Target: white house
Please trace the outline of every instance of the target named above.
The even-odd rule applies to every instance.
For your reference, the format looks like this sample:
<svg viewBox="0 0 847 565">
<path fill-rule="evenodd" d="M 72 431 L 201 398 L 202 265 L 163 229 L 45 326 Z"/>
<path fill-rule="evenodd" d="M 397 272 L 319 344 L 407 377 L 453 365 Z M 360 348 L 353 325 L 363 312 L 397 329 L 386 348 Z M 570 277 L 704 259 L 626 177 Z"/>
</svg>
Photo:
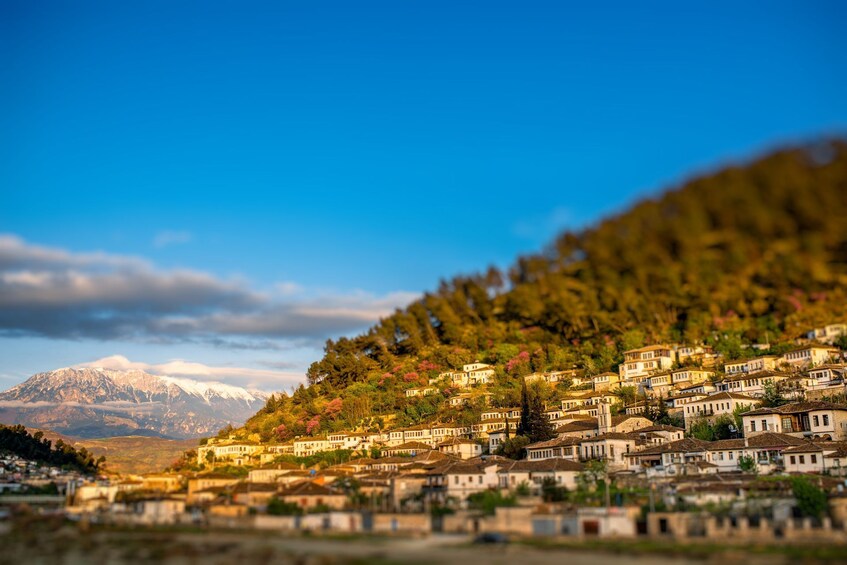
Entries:
<svg viewBox="0 0 847 565">
<path fill-rule="evenodd" d="M 294 439 L 294 455 L 300 457 L 305 457 L 313 455 L 319 452 L 328 451 L 332 450 L 332 445 L 327 437 L 320 436 L 322 437 L 305 437 Z"/>
<path fill-rule="evenodd" d="M 470 459 L 482 455 L 482 445 L 472 440 L 454 437 L 452 437 L 438 444 L 438 450 L 443 453 L 456 456 L 462 459 Z"/>
<path fill-rule="evenodd" d="M 821 366 L 839 358 L 841 353 L 839 349 L 830 346 L 813 344 L 784 353 L 780 359 L 780 365 L 787 365 L 799 369 L 803 369 Z"/>
<path fill-rule="evenodd" d="M 580 443 L 580 457 L 582 461 L 593 460 L 600 460 L 605 461 L 610 471 L 621 470 L 627 468 L 626 454 L 636 450 L 636 446 L 639 441 L 638 433 L 619 433 L 609 432 L 591 438 L 583 439 Z"/>
<path fill-rule="evenodd" d="M 732 416 L 737 408 L 747 408 L 759 405 L 759 400 L 749 396 L 735 393 L 725 392 L 719 392 L 701 399 L 693 401 L 684 406 L 683 414 L 686 430 L 688 430 L 693 422 L 700 418 L 704 418 L 712 420 L 719 416 L 724 415 Z"/>
<path fill-rule="evenodd" d="M 530 460 L 516 461 L 505 465 L 498 471 L 499 483 L 500 488 L 513 490 L 524 483 L 530 487 L 531 494 L 538 495 L 545 480 L 552 480 L 555 485 L 571 490 L 576 489 L 578 476 L 583 470 L 583 465 L 577 462 L 561 459 L 548 459 L 544 460 Z"/>
<path fill-rule="evenodd" d="M 807 333 L 807 339 L 812 340 L 831 345 L 841 336 L 847 334 L 847 324 L 840 323 L 827 325 L 820 328 L 816 328 Z"/>
<path fill-rule="evenodd" d="M 804 442 L 802 445 L 786 449 L 783 454 L 785 471 L 789 473 L 809 473 L 822 474 L 827 473 L 837 476 L 844 476 L 847 472 L 847 442 L 825 442 Z"/>
<path fill-rule="evenodd" d="M 759 371 L 754 373 L 748 373 L 729 376 L 715 383 L 717 392 L 731 392 L 756 397 L 760 396 L 764 393 L 766 384 L 770 383 L 775 385 L 789 378 L 792 375 L 785 373 L 780 373 L 769 371 Z"/>
<path fill-rule="evenodd" d="M 624 352 L 624 362 L 619 367 L 619 373 L 622 381 L 631 382 L 638 382 L 653 372 L 670 369 L 674 361 L 673 353 L 670 347 L 665 345 L 654 345 Z"/>
<path fill-rule="evenodd" d="M 838 441 L 847 440 L 847 405 L 837 404 L 826 402 L 799 402 L 772 408 L 762 408 L 742 414 L 745 437 L 766 432 L 782 433 L 804 438 L 830 439 Z"/>
<path fill-rule="evenodd" d="M 592 380 L 594 391 L 603 391 L 613 389 L 618 387 L 621 380 L 621 376 L 615 373 L 606 372 L 594 376 Z"/>
<path fill-rule="evenodd" d="M 211 462 L 220 462 L 224 461 L 232 463 L 234 465 L 246 465 L 254 458 L 258 458 L 259 454 L 263 451 L 263 447 L 257 443 L 244 441 L 229 441 L 225 440 L 221 442 L 210 442 L 205 445 L 199 446 L 197 450 L 197 462 L 199 466 Z"/>
<path fill-rule="evenodd" d="M 575 437 L 568 437 L 558 438 L 559 437 L 546 441 L 533 443 L 526 446 L 527 460 L 534 461 L 557 458 L 578 461 L 580 456 L 579 450 L 579 446 L 582 439 Z"/>
</svg>

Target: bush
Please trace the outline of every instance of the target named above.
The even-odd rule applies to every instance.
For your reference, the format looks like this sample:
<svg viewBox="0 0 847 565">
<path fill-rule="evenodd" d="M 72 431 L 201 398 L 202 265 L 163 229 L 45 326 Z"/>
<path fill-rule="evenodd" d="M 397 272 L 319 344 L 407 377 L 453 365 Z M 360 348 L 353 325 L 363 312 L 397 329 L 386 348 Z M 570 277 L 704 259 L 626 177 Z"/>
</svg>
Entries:
<svg viewBox="0 0 847 565">
<path fill-rule="evenodd" d="M 793 494 L 796 500 L 796 506 L 802 515 L 808 517 L 819 518 L 827 512 L 828 504 L 827 496 L 826 492 L 816 486 L 806 477 L 799 476 L 791 478 L 792 490 Z"/>
<path fill-rule="evenodd" d="M 471 508 L 482 511 L 485 515 L 494 515 L 496 507 L 511 507 L 516 506 L 516 497 L 513 495 L 504 496 L 499 490 L 486 490 L 486 491 L 475 493 L 468 497 L 468 501 Z"/>
<path fill-rule="evenodd" d="M 544 502 L 561 502 L 567 499 L 568 489 L 557 484 L 554 478 L 550 477 L 543 478 L 541 489 Z"/>
<path fill-rule="evenodd" d="M 276 497 L 272 497 L 268 502 L 267 511 L 268 515 L 283 515 L 287 516 L 296 515 L 303 515 L 303 510 L 297 504 L 286 502 Z"/>
<path fill-rule="evenodd" d="M 505 440 L 496 450 L 495 454 L 512 459 L 523 459 L 525 452 L 524 448 L 530 443 L 529 438 L 520 435 Z"/>
</svg>

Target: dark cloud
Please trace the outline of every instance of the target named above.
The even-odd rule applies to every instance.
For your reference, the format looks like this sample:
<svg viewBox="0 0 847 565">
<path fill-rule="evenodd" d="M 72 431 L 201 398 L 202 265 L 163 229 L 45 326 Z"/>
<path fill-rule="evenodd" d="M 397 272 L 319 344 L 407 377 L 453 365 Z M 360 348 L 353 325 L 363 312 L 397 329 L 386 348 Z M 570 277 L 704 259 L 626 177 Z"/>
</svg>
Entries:
<svg viewBox="0 0 847 565">
<path fill-rule="evenodd" d="M 74 254 L 63 250 L 32 245 L 14 236 L 0 236 L 0 334 L 8 336 L 36 335 L 57 338 L 132 339 L 174 341 L 203 341 L 238 349 L 277 349 L 274 339 L 318 340 L 364 328 L 415 299 L 415 294 L 399 292 L 380 297 L 361 292 L 305 299 L 289 291 L 271 294 L 254 291 L 242 280 L 223 280 L 206 273 L 187 270 L 162 271 L 142 259 L 99 253 Z"/>
</svg>

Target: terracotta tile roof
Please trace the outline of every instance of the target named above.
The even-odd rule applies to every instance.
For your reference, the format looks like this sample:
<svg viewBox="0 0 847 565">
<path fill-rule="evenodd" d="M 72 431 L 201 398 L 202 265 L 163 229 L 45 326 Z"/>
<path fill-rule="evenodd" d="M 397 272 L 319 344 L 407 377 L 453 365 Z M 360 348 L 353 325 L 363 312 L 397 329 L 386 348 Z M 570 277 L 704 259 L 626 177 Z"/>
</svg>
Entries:
<svg viewBox="0 0 847 565">
<path fill-rule="evenodd" d="M 580 472 L 584 469 L 584 465 L 580 463 L 560 458 L 552 458 L 543 460 L 527 460 L 515 461 L 498 471 L 504 473 L 513 472 L 543 472 L 566 471 Z"/>
<path fill-rule="evenodd" d="M 301 481 L 301 482 L 290 484 L 279 491 L 280 496 L 320 496 L 337 495 L 342 494 L 328 487 L 309 481 Z"/>
<path fill-rule="evenodd" d="M 556 438 L 546 441 L 533 443 L 526 446 L 525 449 L 538 449 L 562 447 L 577 445 L 583 440 L 579 438 L 564 437 L 566 438 Z"/>
<path fill-rule="evenodd" d="M 563 433 L 594 430 L 598 428 L 597 420 L 591 421 L 577 420 L 563 425 L 556 429 L 556 433 Z"/>
<path fill-rule="evenodd" d="M 683 438 L 683 439 L 668 443 L 648 448 L 640 451 L 635 451 L 624 455 L 630 457 L 645 455 L 659 455 L 664 453 L 705 452 L 711 442 L 704 441 L 694 438 Z"/>
<path fill-rule="evenodd" d="M 787 404 L 778 407 L 762 408 L 744 413 L 743 416 L 749 416 L 773 414 L 793 414 L 806 412 L 814 410 L 825 410 L 829 409 L 836 410 L 847 410 L 847 404 L 837 404 L 829 402 L 819 401 L 817 402 L 800 402 Z"/>
<path fill-rule="evenodd" d="M 719 440 L 710 443 L 707 449 L 711 451 L 716 450 L 754 448 L 774 448 L 795 446 L 805 444 L 805 440 L 785 434 L 766 432 L 747 438 Z"/>
</svg>

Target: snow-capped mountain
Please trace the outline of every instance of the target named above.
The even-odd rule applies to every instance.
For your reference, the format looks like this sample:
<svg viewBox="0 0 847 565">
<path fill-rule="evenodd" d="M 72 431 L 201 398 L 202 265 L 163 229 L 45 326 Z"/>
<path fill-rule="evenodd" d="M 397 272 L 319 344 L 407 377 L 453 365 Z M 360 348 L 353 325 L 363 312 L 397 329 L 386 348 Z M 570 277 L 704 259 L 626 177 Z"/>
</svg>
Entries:
<svg viewBox="0 0 847 565">
<path fill-rule="evenodd" d="M 265 403 L 268 394 L 220 383 L 206 383 L 184 378 L 156 375 L 138 370 L 118 370 L 95 368 L 65 368 L 34 375 L 24 382 L 0 394 L 0 423 L 18 423 L 82 437 L 109 437 L 125 435 L 147 435 L 181 438 L 197 437 L 210 434 L 229 424 L 240 425 Z"/>
</svg>

